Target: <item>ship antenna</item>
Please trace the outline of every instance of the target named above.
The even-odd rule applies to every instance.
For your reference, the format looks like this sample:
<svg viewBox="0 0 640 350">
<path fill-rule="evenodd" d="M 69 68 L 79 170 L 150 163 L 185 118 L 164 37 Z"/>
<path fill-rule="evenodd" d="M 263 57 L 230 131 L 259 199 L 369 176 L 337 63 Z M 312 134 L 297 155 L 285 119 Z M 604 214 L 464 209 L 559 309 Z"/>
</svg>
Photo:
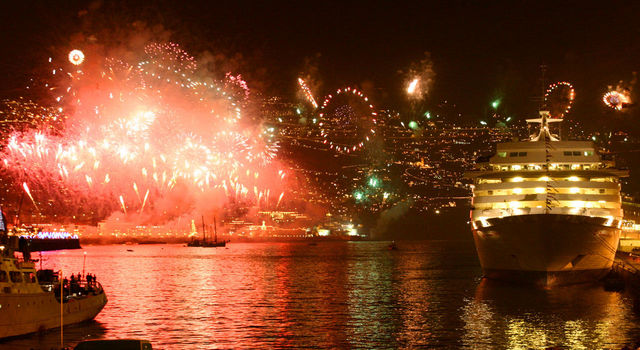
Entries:
<svg viewBox="0 0 640 350">
<path fill-rule="evenodd" d="M 547 65 L 541 63 L 540 68 L 541 71 L 540 86 L 541 91 L 539 99 L 540 101 L 539 108 L 540 106 L 539 110 L 545 110 L 548 108 L 546 104 L 545 95 L 547 85 L 546 80 L 546 75 Z"/>
</svg>

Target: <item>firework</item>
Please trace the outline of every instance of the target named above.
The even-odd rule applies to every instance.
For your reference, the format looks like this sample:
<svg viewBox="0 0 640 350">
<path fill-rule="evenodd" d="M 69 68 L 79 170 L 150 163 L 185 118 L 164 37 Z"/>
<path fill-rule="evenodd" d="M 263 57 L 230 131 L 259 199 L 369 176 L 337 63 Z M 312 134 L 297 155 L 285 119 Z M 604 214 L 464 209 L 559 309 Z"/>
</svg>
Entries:
<svg viewBox="0 0 640 350">
<path fill-rule="evenodd" d="M 225 89 L 230 89 L 234 88 L 238 89 L 242 91 L 242 95 L 245 100 L 249 98 L 250 93 L 250 89 L 249 89 L 247 84 L 240 74 L 234 76 L 232 73 L 228 72 L 225 75 Z"/>
<path fill-rule="evenodd" d="M 434 81 L 435 73 L 433 69 L 433 63 L 429 53 L 427 52 L 421 61 L 413 63 L 410 67 L 404 74 L 405 83 L 402 85 L 406 86 L 407 97 L 414 103 L 423 101 L 430 91 L 431 86 Z"/>
<path fill-rule="evenodd" d="M 420 78 L 414 78 L 409 84 L 407 88 L 407 93 L 411 95 L 415 93 L 416 93 L 418 87 L 419 79 Z"/>
<path fill-rule="evenodd" d="M 603 101 L 606 106 L 618 111 L 621 111 L 625 107 L 631 103 L 631 100 L 629 94 L 623 91 L 611 90 L 605 93 L 603 97 Z"/>
<path fill-rule="evenodd" d="M 573 102 L 575 98 L 575 90 L 571 84 L 571 83 L 564 81 L 551 84 L 547 89 L 544 96 L 544 100 L 550 109 L 555 109 L 550 112 L 551 117 L 558 118 L 562 118 L 570 112 Z M 552 97 L 555 91 L 559 91 L 561 89 L 566 90 L 565 95 L 561 97 L 559 102 L 562 106 L 558 107 L 554 106 L 559 103 L 552 103 Z"/>
<path fill-rule="evenodd" d="M 231 82 L 245 92 L 249 89 L 240 76 L 227 75 L 227 79 L 219 83 L 210 77 L 196 74 L 197 63 L 176 44 L 147 45 L 140 60 L 129 62 L 116 58 L 106 58 L 78 74 L 56 75 L 57 85 L 53 88 L 56 104 L 46 113 L 33 114 L 35 107 L 25 104 L 15 104 L 13 114 L 23 119 L 32 113 L 36 124 L 42 119 L 48 120 L 60 117 L 63 110 L 67 112 L 64 128 L 54 130 L 41 128 L 11 134 L 0 156 L 5 169 L 19 177 L 24 176 L 30 179 L 36 199 L 54 201 L 61 210 L 64 205 L 85 207 L 87 202 L 110 213 L 120 210 L 126 215 L 153 215 L 156 211 L 163 221 L 172 219 L 166 212 L 171 211 L 175 217 L 200 206 L 221 207 L 228 201 L 240 201 L 264 206 L 275 205 L 275 201 L 268 203 L 264 194 L 284 187 L 282 172 L 275 160 L 279 146 L 271 138 L 265 137 L 261 125 L 253 125 L 242 117 L 242 109 L 227 83 Z M 182 197 L 183 204 L 172 203 L 170 198 Z M 249 188 L 257 188 L 257 194 L 253 196 Z"/>
<path fill-rule="evenodd" d="M 75 49 L 71 51 L 70 51 L 68 55 L 68 58 L 69 62 L 77 66 L 83 63 L 85 57 L 83 52 L 79 50 Z"/>
<path fill-rule="evenodd" d="M 317 109 L 318 105 L 314 97 L 306 83 L 302 78 L 298 78 L 298 82 L 307 100 Z"/>
<path fill-rule="evenodd" d="M 349 153 L 364 147 L 365 143 L 371 140 L 375 133 L 375 127 L 377 123 L 377 114 L 374 107 L 363 93 L 354 88 L 347 87 L 338 90 L 332 95 L 327 96 L 319 110 L 319 116 L 323 120 L 318 124 L 320 127 L 320 134 L 324 139 L 324 143 L 328 143 L 330 148 L 340 152 Z M 344 98 L 343 103 L 334 102 L 340 97 Z M 361 109 L 357 110 L 352 106 L 359 105 Z M 352 102 L 355 99 L 356 103 Z"/>
</svg>

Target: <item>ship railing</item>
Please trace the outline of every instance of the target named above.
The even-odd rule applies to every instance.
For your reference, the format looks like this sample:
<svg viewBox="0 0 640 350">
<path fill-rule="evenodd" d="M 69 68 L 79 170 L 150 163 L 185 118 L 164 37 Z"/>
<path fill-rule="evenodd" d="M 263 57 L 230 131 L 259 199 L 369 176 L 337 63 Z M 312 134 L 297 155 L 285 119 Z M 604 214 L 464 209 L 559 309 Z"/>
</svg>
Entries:
<svg viewBox="0 0 640 350">
<path fill-rule="evenodd" d="M 79 299 L 89 297 L 89 296 L 102 294 L 104 290 L 101 284 L 96 281 L 88 282 L 84 280 L 69 282 L 71 281 L 66 281 L 62 288 L 65 303 L 66 302 L 72 299 Z M 51 283 L 40 283 L 42 289 L 47 292 L 54 292 L 56 299 L 60 300 L 60 282 L 58 281 Z"/>
</svg>

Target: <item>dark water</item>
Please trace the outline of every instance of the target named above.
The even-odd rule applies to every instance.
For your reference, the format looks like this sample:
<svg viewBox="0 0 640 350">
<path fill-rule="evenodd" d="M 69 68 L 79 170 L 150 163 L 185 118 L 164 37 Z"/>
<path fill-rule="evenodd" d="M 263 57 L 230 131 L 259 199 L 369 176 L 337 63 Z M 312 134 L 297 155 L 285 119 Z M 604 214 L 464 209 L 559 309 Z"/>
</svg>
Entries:
<svg viewBox="0 0 640 350">
<path fill-rule="evenodd" d="M 86 270 L 96 274 L 108 294 L 109 302 L 96 321 L 65 328 L 66 345 L 71 346 L 84 339 L 109 338 L 140 338 L 150 340 L 156 349 L 277 348 L 426 348 L 521 349 L 560 346 L 576 349 L 621 348 L 640 339 L 640 322 L 629 296 L 615 292 L 605 292 L 601 286 L 582 286 L 543 290 L 483 282 L 472 241 L 423 241 L 419 242 L 399 242 L 399 250 L 388 250 L 386 242 L 326 242 L 313 246 L 306 243 L 231 243 L 228 248 L 192 248 L 175 245 L 87 246 L 84 250 L 43 253 L 44 267 L 61 267 L 70 273 L 82 272 L 83 251 L 87 251 Z M 0 349 L 48 349 L 59 346 L 59 331 L 50 331 L 44 334 L 1 342 Z"/>
</svg>

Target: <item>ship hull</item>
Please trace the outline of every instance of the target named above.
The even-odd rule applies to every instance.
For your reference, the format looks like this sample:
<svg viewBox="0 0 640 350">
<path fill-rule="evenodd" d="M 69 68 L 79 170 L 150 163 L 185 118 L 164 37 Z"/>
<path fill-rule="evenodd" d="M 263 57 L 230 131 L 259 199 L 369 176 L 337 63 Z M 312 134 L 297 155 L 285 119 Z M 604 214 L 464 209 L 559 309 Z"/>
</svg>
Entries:
<svg viewBox="0 0 640 350">
<path fill-rule="evenodd" d="M 35 293 L 33 294 L 4 294 L 0 296 L 0 338 L 13 337 L 60 327 L 61 315 L 61 305 L 52 293 Z M 63 305 L 63 324 L 67 325 L 91 320 L 100 312 L 107 302 L 105 292 L 83 298 L 70 300 Z"/>
<path fill-rule="evenodd" d="M 538 214 L 536 215 L 523 215 L 489 219 L 490 226 L 472 230 L 479 258 L 485 277 L 489 278 L 537 285 L 542 287 L 591 282 L 603 277 L 611 269 L 619 240 L 620 229 L 604 225 L 605 218 L 572 215 L 550 214 Z"/>
</svg>

